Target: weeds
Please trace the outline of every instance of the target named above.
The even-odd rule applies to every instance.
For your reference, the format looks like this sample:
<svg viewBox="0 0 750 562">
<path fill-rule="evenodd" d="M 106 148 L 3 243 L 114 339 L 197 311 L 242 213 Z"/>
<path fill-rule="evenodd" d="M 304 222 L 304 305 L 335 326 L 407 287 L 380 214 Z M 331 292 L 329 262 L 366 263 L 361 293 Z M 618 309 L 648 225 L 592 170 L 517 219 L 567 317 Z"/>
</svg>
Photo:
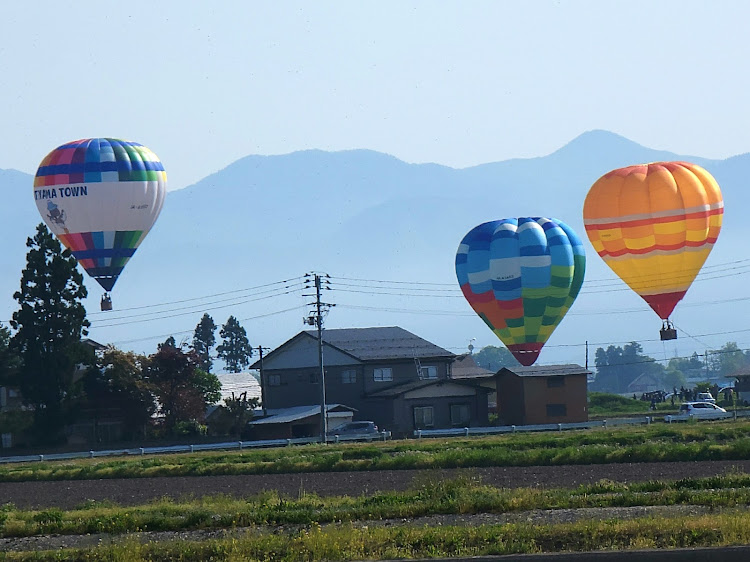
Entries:
<svg viewBox="0 0 750 562">
<path fill-rule="evenodd" d="M 265 533 L 254 531 L 226 538 L 201 541 L 178 541 L 142 544 L 132 538 L 116 544 L 84 549 L 45 552 L 0 554 L 0 560 L 57 560 L 88 561 L 121 560 L 129 561 L 204 560 L 232 561 L 246 559 L 284 561 L 311 560 L 346 560 L 477 556 L 609 550 L 630 550 L 648 548 L 712 547 L 749 544 L 750 540 L 750 514 L 743 512 L 681 518 L 650 518 L 646 520 L 616 521 L 588 521 L 570 524 L 538 525 L 523 523 L 469 527 L 358 527 L 351 524 L 334 525 L 323 528 L 317 525 L 290 533 Z"/>
<path fill-rule="evenodd" d="M 103 533 L 118 534 L 141 531 L 174 531 L 288 525 L 312 526 L 333 523 L 393 519 L 411 519 L 424 516 L 442 514 L 504 513 L 541 509 L 567 509 L 604 507 L 694 505 L 727 508 L 750 505 L 750 475 L 734 473 L 718 477 L 684 480 L 669 483 L 659 481 L 631 484 L 604 481 L 570 490 L 502 489 L 482 484 L 478 479 L 469 477 L 447 480 L 425 477 L 418 479 L 413 488 L 405 492 L 390 492 L 355 498 L 346 496 L 321 498 L 314 494 L 305 494 L 297 498 L 282 497 L 277 492 L 267 492 L 244 500 L 223 496 L 207 497 L 177 502 L 168 498 L 137 507 L 123 507 L 87 504 L 81 509 L 66 511 L 53 508 L 37 512 L 6 508 L 1 511 L 0 537 L 28 536 L 52 533 L 65 534 Z"/>
<path fill-rule="evenodd" d="M 0 481 L 39 481 L 46 480 L 194 476 L 380 470 L 581 464 L 670 461 L 729 460 L 750 458 L 750 421 L 704 423 L 697 427 L 685 424 L 679 426 L 662 424 L 635 428 L 589 430 L 550 434 L 525 434 L 418 441 L 413 440 L 374 444 L 313 445 L 238 452 L 185 454 L 148 458 L 124 458 L 112 460 L 87 459 L 0 466 Z"/>
</svg>

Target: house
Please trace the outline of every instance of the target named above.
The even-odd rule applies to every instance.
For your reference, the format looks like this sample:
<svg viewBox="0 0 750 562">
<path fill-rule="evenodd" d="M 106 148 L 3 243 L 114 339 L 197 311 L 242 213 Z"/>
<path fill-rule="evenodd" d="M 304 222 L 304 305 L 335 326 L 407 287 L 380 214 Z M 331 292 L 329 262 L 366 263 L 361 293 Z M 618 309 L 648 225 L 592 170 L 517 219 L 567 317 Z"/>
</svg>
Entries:
<svg viewBox="0 0 750 562">
<path fill-rule="evenodd" d="M 496 389 L 495 372 L 480 366 L 476 363 L 474 356 L 470 353 L 466 353 L 456 357 L 456 359 L 452 367 L 452 379 L 459 381 L 472 381 L 477 383 L 488 390 L 488 411 L 491 413 L 497 413 L 497 396 Z"/>
<path fill-rule="evenodd" d="M 662 381 L 653 375 L 648 373 L 644 373 L 640 375 L 629 384 L 627 388 L 627 395 L 637 394 L 639 396 L 642 394 L 663 390 L 664 385 Z"/>
<path fill-rule="evenodd" d="M 500 418 L 505 425 L 524 425 L 581 422 L 588 421 L 587 400 L 587 382 L 588 370 L 576 364 L 503 368 L 496 374 Z"/>
<path fill-rule="evenodd" d="M 472 381 L 455 381 L 451 377 L 455 354 L 398 327 L 327 329 L 323 333 L 323 361 L 325 369 L 326 402 L 346 405 L 356 410 L 354 420 L 372 420 L 382 429 L 391 431 L 393 435 L 411 435 L 415 429 L 427 427 L 445 427 L 487 424 L 487 391 Z M 273 409 L 320 404 L 320 375 L 317 332 L 304 330 L 264 357 L 262 377 L 267 409 Z M 250 367 L 259 370 L 260 361 Z"/>
</svg>

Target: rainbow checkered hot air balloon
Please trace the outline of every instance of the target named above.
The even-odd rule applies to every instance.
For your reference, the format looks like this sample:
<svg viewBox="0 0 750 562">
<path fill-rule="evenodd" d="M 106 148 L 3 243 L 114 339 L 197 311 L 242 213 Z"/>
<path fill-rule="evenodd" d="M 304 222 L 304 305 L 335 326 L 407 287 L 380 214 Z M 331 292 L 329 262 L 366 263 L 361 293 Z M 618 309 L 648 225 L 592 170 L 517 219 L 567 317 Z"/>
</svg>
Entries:
<svg viewBox="0 0 750 562">
<path fill-rule="evenodd" d="M 82 267 L 108 292 L 112 289 L 123 269 L 151 228 L 159 215 L 166 195 L 166 173 L 160 161 L 152 151 L 138 143 L 107 138 L 95 138 L 74 141 L 60 146 L 48 154 L 39 165 L 34 182 L 34 197 L 39 211 L 48 227 L 72 253 Z"/>
<path fill-rule="evenodd" d="M 672 331 L 673 336 L 665 337 L 662 329 L 662 339 L 672 339 L 677 336 L 668 319 L 678 302 L 682 299 L 706 260 L 720 232 L 723 215 L 723 199 L 718 185 L 712 176 L 702 167 L 686 162 L 657 162 L 626 167 L 609 172 L 597 180 L 590 189 L 584 202 L 583 215 L 586 231 L 594 248 L 611 269 L 634 291 L 642 297 Z"/>
<path fill-rule="evenodd" d="M 585 270 L 585 255 L 581 241 L 570 227 L 556 218 L 511 218 L 484 223 L 471 230 L 463 239 L 456 254 L 456 274 L 463 293 L 471 306 L 523 366 L 530 366 L 536 361 L 543 346 L 572 305 L 582 286 Z"/>
</svg>

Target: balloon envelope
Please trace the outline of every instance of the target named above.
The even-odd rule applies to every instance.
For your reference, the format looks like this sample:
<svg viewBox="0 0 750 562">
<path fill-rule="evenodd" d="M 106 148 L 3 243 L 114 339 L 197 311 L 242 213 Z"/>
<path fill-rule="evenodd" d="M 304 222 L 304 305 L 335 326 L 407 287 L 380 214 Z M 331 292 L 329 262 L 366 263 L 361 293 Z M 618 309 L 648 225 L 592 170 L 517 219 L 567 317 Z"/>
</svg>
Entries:
<svg viewBox="0 0 750 562">
<path fill-rule="evenodd" d="M 156 154 L 138 143 L 108 138 L 81 139 L 59 146 L 45 157 L 38 168 L 34 182 L 34 196 L 39 211 L 48 227 L 72 253 L 89 275 L 95 278 L 106 291 L 111 290 L 123 269 L 153 225 L 161 210 L 166 193 L 166 173 Z"/>
<path fill-rule="evenodd" d="M 583 215 L 586 232 L 594 248 L 612 270 L 633 290 L 642 297 L 661 318 L 666 320 L 683 297 L 703 265 L 719 235 L 723 216 L 723 199 L 718 185 L 712 176 L 702 167 L 684 162 L 658 162 L 627 167 L 611 171 L 597 180 L 590 189 L 584 202 Z"/>
<path fill-rule="evenodd" d="M 485 223 L 474 228 L 463 238 L 456 255 L 456 274 L 463 293 L 470 305 L 507 347 L 522 365 L 529 366 L 536 361 L 543 346 L 569 309 L 581 288 L 585 271 L 585 256 L 581 240 L 568 225 L 556 219 L 540 218 L 511 218 Z"/>
</svg>

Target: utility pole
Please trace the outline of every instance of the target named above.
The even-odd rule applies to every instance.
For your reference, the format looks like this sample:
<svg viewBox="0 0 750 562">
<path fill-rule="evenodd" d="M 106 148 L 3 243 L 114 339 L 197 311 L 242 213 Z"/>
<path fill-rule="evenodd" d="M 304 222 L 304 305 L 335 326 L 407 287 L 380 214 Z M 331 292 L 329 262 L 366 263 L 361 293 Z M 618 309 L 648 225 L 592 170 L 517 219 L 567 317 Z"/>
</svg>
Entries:
<svg viewBox="0 0 750 562">
<path fill-rule="evenodd" d="M 305 274 L 306 289 L 311 288 L 309 284 L 311 277 L 314 284 L 315 290 L 315 302 L 309 304 L 315 308 L 306 318 L 303 318 L 303 322 L 308 325 L 313 325 L 317 326 L 318 349 L 318 361 L 320 380 L 320 436 L 322 444 L 326 442 L 327 428 L 326 394 L 325 381 L 325 373 L 323 359 L 323 342 L 322 338 L 324 313 L 327 313 L 329 309 L 335 305 L 327 303 L 321 302 L 321 292 L 323 288 L 330 290 L 330 277 L 326 274 L 321 275 L 316 273 Z"/>
<path fill-rule="evenodd" d="M 267 417 L 267 410 L 265 392 L 265 384 L 263 366 L 263 354 L 264 350 L 270 350 L 270 348 L 265 348 L 259 345 L 257 348 L 259 353 L 259 371 L 260 375 L 259 377 L 260 381 L 261 393 L 261 403 L 262 407 L 263 417 Z"/>
<path fill-rule="evenodd" d="M 589 345 L 587 339 L 585 342 L 585 369 L 588 370 L 589 356 Z"/>
</svg>

